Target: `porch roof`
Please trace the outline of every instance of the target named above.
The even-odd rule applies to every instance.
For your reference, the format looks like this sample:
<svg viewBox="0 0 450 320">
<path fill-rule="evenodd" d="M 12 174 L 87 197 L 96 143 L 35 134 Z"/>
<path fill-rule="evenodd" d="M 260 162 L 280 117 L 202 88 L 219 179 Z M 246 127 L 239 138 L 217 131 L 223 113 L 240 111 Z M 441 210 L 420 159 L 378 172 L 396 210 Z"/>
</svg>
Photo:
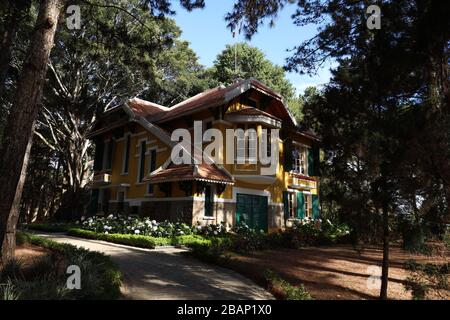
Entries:
<svg viewBox="0 0 450 320">
<path fill-rule="evenodd" d="M 178 165 L 172 164 L 164 169 L 154 171 L 146 178 L 143 180 L 152 184 L 177 181 L 200 181 L 224 184 L 234 184 L 234 181 L 221 170 L 213 165 L 211 165 L 204 163 L 196 165 L 190 165 L 184 164 Z"/>
</svg>

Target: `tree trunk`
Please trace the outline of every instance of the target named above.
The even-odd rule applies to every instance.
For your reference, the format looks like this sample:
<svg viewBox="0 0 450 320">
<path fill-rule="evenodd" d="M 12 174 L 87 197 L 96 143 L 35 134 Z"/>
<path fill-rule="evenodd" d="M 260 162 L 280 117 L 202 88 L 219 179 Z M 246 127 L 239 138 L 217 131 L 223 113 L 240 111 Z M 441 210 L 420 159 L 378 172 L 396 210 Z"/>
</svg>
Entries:
<svg viewBox="0 0 450 320">
<path fill-rule="evenodd" d="M 383 205 L 382 214 L 383 212 L 383 254 L 382 269 L 381 286 L 380 295 L 380 299 L 387 300 L 388 296 L 387 292 L 388 288 L 388 283 L 389 261 L 389 224 L 388 209 L 386 205 Z"/>
<path fill-rule="evenodd" d="M 2 252 L 2 260 L 6 261 L 13 257 L 15 242 L 15 229 L 19 212 L 19 208 L 30 152 L 36 117 L 39 110 L 41 97 L 46 75 L 48 62 L 53 43 L 59 15 L 64 0 L 42 0 L 35 27 L 19 81 L 12 108 L 4 133 L 0 155 L 0 248 L 6 247 Z"/>
<path fill-rule="evenodd" d="M 17 32 L 19 29 L 20 23 L 25 17 L 31 5 L 31 1 L 23 0 L 11 0 L 8 4 L 9 14 L 8 19 L 6 23 L 7 27 L 1 38 L 0 51 L 0 98 L 3 93 L 11 59 L 12 51 L 13 44 L 16 38 Z"/>
</svg>

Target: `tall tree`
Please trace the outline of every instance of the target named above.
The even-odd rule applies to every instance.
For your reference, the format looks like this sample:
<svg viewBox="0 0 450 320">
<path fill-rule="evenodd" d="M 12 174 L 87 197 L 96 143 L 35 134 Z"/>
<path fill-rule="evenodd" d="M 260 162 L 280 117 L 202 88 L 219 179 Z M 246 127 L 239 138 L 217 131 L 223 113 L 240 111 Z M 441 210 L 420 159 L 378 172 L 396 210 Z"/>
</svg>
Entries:
<svg viewBox="0 0 450 320">
<path fill-rule="evenodd" d="M 225 49 L 218 55 L 210 72 L 213 79 L 223 84 L 228 85 L 239 78 L 248 78 L 253 77 L 264 83 L 278 92 L 284 97 L 290 108 L 296 114 L 300 115 L 300 101 L 296 95 L 295 88 L 285 76 L 285 72 L 283 68 L 274 64 L 266 58 L 265 54 L 259 49 L 244 43 L 240 43 L 232 45 L 227 45 Z"/>
<path fill-rule="evenodd" d="M 433 190 L 425 196 L 432 199 L 433 207 L 448 216 L 450 204 L 449 171 L 448 152 L 443 150 L 450 150 L 449 113 L 449 49 L 450 27 L 448 18 L 450 7 L 442 1 L 423 0 L 409 1 L 385 1 L 379 4 L 381 11 L 381 29 L 369 30 L 367 26 L 367 1 L 331 0 L 325 1 L 303 0 L 297 2 L 297 10 L 293 17 L 294 24 L 301 26 L 311 23 L 322 23 L 317 35 L 295 47 L 294 55 L 287 60 L 287 69 L 312 73 L 327 59 L 336 59 L 340 66 L 325 94 L 327 103 L 337 106 L 337 102 L 346 103 L 335 111 L 334 129 L 349 133 L 347 138 L 337 134 L 344 140 L 341 146 L 337 141 L 333 151 L 341 158 L 343 151 L 358 153 L 354 161 L 346 162 L 354 170 L 354 164 L 361 164 L 360 157 L 369 162 L 364 163 L 360 184 L 361 188 L 369 186 L 368 195 L 377 213 L 382 211 L 384 235 L 382 285 L 379 297 L 387 299 L 389 240 L 388 216 L 394 211 L 399 188 L 399 163 L 406 162 L 415 168 L 416 181 L 421 187 Z M 266 19 L 273 20 L 284 6 L 295 3 L 288 0 L 262 0 L 256 6 L 253 0 L 237 1 L 233 10 L 227 17 L 232 30 L 241 25 L 246 35 L 250 38 Z M 413 140 L 419 150 L 426 150 L 428 154 L 422 153 L 413 159 L 399 156 L 415 151 L 405 149 Z M 426 120 L 419 129 L 413 125 L 419 122 L 409 115 L 424 115 Z M 357 115 L 355 124 L 347 121 Z M 373 158 L 363 157 L 369 153 Z M 321 126 L 326 131 L 325 124 Z"/>
<path fill-rule="evenodd" d="M 12 57 L 13 45 L 16 39 L 18 31 L 20 27 L 20 22 L 28 16 L 29 16 L 29 9 L 31 5 L 31 1 L 23 0 L 9 0 L 1 2 L 0 6 L 0 97 L 2 97 L 5 88 L 7 76 Z"/>
<path fill-rule="evenodd" d="M 10 112 L 2 143 L 0 154 L 0 239 L 2 246 L 2 260 L 10 260 L 14 251 L 15 239 L 15 229 L 9 230 L 6 235 L 8 220 L 10 220 L 9 224 L 15 226 L 18 219 L 21 195 L 26 173 L 34 128 L 47 69 L 47 65 L 60 12 L 63 5 L 62 0 L 47 0 L 41 2 L 35 28 L 19 82 L 14 101 L 14 107 Z"/>
<path fill-rule="evenodd" d="M 219 54 L 214 62 L 213 71 L 213 77 L 221 83 L 228 85 L 239 78 L 244 78 L 254 77 L 263 82 L 267 85 L 279 92 L 286 98 L 292 98 L 295 92 L 294 88 L 290 82 L 285 78 L 285 74 L 283 68 L 274 64 L 266 58 L 264 53 L 259 49 L 244 43 L 240 43 L 232 45 L 227 45 L 225 49 Z"/>
<path fill-rule="evenodd" d="M 42 0 L 39 6 L 39 12 L 31 38 L 31 41 L 18 83 L 12 109 L 8 117 L 7 124 L 2 139 L 0 158 L 0 243 L 3 261 L 11 258 L 14 252 L 15 238 L 15 228 L 18 218 L 18 212 L 31 146 L 36 117 L 40 107 L 40 101 L 49 59 L 58 22 L 59 15 L 65 3 L 65 0 Z M 153 16 L 173 13 L 170 7 L 171 1 L 167 0 L 142 0 L 140 3 L 148 8 Z M 133 16 L 135 15 L 127 10 L 125 4 L 120 1 L 109 2 L 81 0 L 93 6 L 115 7 Z M 204 6 L 204 0 L 180 0 L 181 4 L 189 10 Z M 9 223 L 10 228 L 6 229 Z"/>
</svg>

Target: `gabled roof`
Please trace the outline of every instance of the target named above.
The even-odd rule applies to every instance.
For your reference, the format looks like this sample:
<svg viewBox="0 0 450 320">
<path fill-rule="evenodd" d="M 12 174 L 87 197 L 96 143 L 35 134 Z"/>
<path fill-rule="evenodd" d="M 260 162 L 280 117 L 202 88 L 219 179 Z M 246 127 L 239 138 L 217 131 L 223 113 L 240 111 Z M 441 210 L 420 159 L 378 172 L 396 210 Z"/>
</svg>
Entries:
<svg viewBox="0 0 450 320">
<path fill-rule="evenodd" d="M 202 181 L 215 183 L 230 184 L 234 183 L 233 179 L 215 166 L 204 163 L 197 165 L 188 165 L 184 164 L 180 165 L 176 165 L 172 163 L 166 169 L 156 170 L 148 176 L 145 180 L 153 184 L 157 183 L 177 181 Z"/>
<path fill-rule="evenodd" d="M 189 164 L 177 166 L 172 163 L 170 158 L 160 167 L 153 171 L 147 179 L 151 183 L 175 181 L 194 180 L 201 180 L 220 183 L 233 184 L 234 180 L 231 174 L 224 168 L 214 163 L 204 163 L 197 158 L 196 152 L 192 152 L 183 148 L 186 153 L 191 157 L 193 164 Z M 142 111 L 141 99 L 131 99 L 135 101 L 130 101 L 122 106 L 123 110 L 129 115 L 131 121 L 137 122 L 163 142 L 172 147 L 176 144 L 170 137 L 170 134 L 157 125 L 149 121 L 146 116 L 148 110 L 159 112 L 161 106 L 151 103 L 145 107 L 146 111 Z M 202 163 L 198 165 L 194 164 L 196 160 Z"/>
<path fill-rule="evenodd" d="M 282 111 L 292 124 L 296 124 L 296 122 L 284 103 L 282 96 L 254 78 L 241 80 L 227 87 L 221 86 L 200 93 L 169 108 L 161 106 L 139 99 L 133 99 L 128 102 L 132 110 L 141 116 L 145 116 L 148 121 L 155 123 L 161 123 L 191 114 L 206 109 L 223 105 L 227 103 L 251 89 L 256 90 L 279 101 L 283 107 Z"/>
<path fill-rule="evenodd" d="M 166 107 L 155 103 L 154 103 L 144 100 L 138 98 L 135 98 L 128 100 L 127 104 L 133 111 L 136 114 L 143 117 L 154 116 L 163 115 L 170 109 Z"/>
</svg>

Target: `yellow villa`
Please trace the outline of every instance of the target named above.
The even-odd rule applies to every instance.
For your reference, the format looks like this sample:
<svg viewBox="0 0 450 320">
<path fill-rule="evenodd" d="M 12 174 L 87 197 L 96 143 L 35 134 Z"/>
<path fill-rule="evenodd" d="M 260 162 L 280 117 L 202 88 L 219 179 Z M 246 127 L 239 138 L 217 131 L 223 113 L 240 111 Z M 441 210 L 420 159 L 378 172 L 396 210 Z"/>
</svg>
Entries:
<svg viewBox="0 0 450 320">
<path fill-rule="evenodd" d="M 306 217 L 318 218 L 320 214 L 318 192 L 318 163 L 319 159 L 318 138 L 308 130 L 299 128 L 280 95 L 255 79 L 239 80 L 228 87 L 221 86 L 201 93 L 170 108 L 136 98 L 129 100 L 124 104 L 106 111 L 97 121 L 89 137 L 95 144 L 94 178 L 91 184 L 90 214 L 118 214 L 146 216 L 158 221 L 169 220 L 203 225 L 224 223 L 231 226 L 244 221 L 250 227 L 270 231 L 278 230 L 290 225 L 294 220 Z M 250 140 L 261 138 L 262 133 L 277 129 L 278 135 L 268 135 L 267 155 L 277 152 L 274 174 L 261 174 L 266 165 L 256 159 L 249 158 L 231 163 L 227 159 L 226 138 L 221 147 L 215 151 L 215 162 L 195 161 L 194 152 L 190 150 L 193 163 L 176 164 L 171 156 L 173 148 L 179 143 L 170 138 L 175 129 L 185 128 L 194 134 L 194 123 L 201 121 L 202 130 L 218 129 L 225 138 L 227 129 L 254 129 L 255 136 L 247 135 L 242 143 L 235 141 L 234 145 L 247 155 L 251 153 L 254 145 Z M 271 145 L 276 144 L 277 148 L 272 150 Z M 201 148 L 208 146 L 206 141 Z"/>
</svg>

